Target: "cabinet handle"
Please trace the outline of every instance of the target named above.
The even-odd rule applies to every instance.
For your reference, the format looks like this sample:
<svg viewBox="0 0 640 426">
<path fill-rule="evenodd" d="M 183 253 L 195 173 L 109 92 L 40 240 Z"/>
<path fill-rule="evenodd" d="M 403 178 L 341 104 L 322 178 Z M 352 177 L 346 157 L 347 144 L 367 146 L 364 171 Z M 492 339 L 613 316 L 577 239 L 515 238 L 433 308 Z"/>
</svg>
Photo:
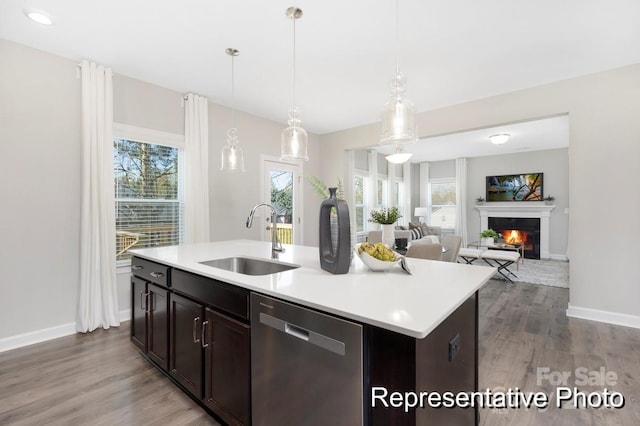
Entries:
<svg viewBox="0 0 640 426">
<path fill-rule="evenodd" d="M 157 278 L 164 277 L 164 273 L 158 272 L 150 272 L 150 275 L 155 278 Z"/>
<path fill-rule="evenodd" d="M 205 348 L 209 346 L 209 344 L 205 343 L 206 339 L 206 326 L 208 325 L 208 321 L 204 321 L 202 324 L 201 333 L 201 344 L 202 348 Z"/>
<path fill-rule="evenodd" d="M 146 313 L 147 311 L 147 300 L 148 292 L 147 294 L 144 290 L 140 292 L 140 309 L 145 311 Z M 144 304 L 144 308 L 143 305 L 143 294 L 144 296 L 144 300 L 145 300 Z"/>
<path fill-rule="evenodd" d="M 193 339 L 194 343 L 200 343 L 200 339 L 198 339 L 197 334 L 197 323 L 200 319 L 200 317 L 195 317 L 193 321 Z"/>
<path fill-rule="evenodd" d="M 134 270 L 140 270 L 144 269 L 144 267 L 140 265 L 133 265 L 130 267 Z"/>
</svg>

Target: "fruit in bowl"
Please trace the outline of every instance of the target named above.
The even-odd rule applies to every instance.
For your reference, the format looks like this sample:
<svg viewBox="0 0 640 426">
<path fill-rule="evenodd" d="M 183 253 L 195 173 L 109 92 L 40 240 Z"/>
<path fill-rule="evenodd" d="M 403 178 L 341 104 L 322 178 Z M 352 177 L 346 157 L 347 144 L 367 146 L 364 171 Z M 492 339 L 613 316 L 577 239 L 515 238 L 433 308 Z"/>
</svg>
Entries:
<svg viewBox="0 0 640 426">
<path fill-rule="evenodd" d="M 358 254 L 363 263 L 372 271 L 377 272 L 388 270 L 402 262 L 402 257 L 398 255 L 387 247 L 387 246 L 381 243 L 373 244 L 364 242 L 358 248 Z"/>
<path fill-rule="evenodd" d="M 383 261 L 390 261 L 388 262 L 396 261 L 396 254 L 384 244 L 382 243 L 371 244 L 371 243 L 366 242 L 361 244 L 358 248 L 358 254 L 362 254 L 364 252 L 376 259 Z"/>
</svg>

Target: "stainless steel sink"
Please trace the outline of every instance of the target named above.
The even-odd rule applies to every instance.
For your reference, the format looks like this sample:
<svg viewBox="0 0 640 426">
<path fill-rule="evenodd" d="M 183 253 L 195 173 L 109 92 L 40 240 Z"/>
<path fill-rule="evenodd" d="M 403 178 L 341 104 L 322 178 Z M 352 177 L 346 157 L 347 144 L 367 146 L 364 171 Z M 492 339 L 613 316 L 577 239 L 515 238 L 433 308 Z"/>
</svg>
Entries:
<svg viewBox="0 0 640 426">
<path fill-rule="evenodd" d="M 298 265 L 290 264 L 259 259 L 246 257 L 231 257 L 227 258 L 217 259 L 207 261 L 199 262 L 201 264 L 229 271 L 249 275 L 266 275 L 285 271 L 301 267 Z"/>
</svg>

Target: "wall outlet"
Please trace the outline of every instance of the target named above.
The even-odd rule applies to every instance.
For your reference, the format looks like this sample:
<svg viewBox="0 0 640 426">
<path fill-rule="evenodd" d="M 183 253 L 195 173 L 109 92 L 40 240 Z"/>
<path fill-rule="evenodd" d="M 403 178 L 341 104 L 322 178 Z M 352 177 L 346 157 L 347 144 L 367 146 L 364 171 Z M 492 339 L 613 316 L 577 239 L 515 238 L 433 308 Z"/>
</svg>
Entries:
<svg viewBox="0 0 640 426">
<path fill-rule="evenodd" d="M 449 362 L 451 362 L 460 350 L 460 338 L 459 334 L 457 334 L 449 341 L 448 356 Z"/>
</svg>

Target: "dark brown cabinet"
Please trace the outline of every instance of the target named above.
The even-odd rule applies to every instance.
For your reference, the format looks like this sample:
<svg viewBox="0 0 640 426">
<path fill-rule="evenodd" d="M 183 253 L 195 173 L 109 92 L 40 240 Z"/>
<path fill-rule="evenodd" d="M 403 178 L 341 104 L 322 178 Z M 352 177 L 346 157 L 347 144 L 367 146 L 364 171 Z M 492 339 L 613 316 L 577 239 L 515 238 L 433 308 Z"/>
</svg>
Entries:
<svg viewBox="0 0 640 426">
<path fill-rule="evenodd" d="M 229 424 L 250 424 L 250 400 L 251 396 L 250 377 L 250 326 L 208 308 L 205 311 L 206 330 L 205 337 L 205 378 L 204 401 L 207 406 Z"/>
<path fill-rule="evenodd" d="M 171 374 L 195 396 L 201 399 L 204 405 L 217 415 L 227 424 L 240 425 L 249 425 L 251 420 L 250 411 L 251 392 L 250 377 L 250 327 L 248 322 L 249 314 L 249 291 L 209 278 L 176 269 L 171 272 L 172 287 L 174 291 L 171 295 Z"/>
<path fill-rule="evenodd" d="M 249 320 L 249 291 L 212 279 L 176 269 L 172 269 L 157 263 L 134 257 L 132 261 L 131 298 L 132 315 L 131 330 L 131 340 L 147 357 L 161 368 L 186 391 L 227 424 L 234 425 L 251 425 L 250 331 Z"/>
<path fill-rule="evenodd" d="M 168 367 L 168 290 L 136 277 L 132 277 L 132 293 L 131 304 L 132 310 L 131 341 L 153 361 L 166 371 Z"/>
<path fill-rule="evenodd" d="M 132 316 L 130 328 L 131 341 L 142 351 L 146 353 L 147 333 L 147 310 L 146 306 L 147 300 L 146 288 L 147 282 L 134 276 L 131 280 L 132 291 L 131 294 L 131 308 Z"/>
<path fill-rule="evenodd" d="M 165 370 L 168 370 L 168 353 L 169 349 L 168 344 L 169 339 L 168 332 L 168 296 L 169 292 L 165 289 L 152 283 L 147 284 L 148 301 L 147 312 L 148 310 L 147 325 L 148 332 L 147 337 L 147 356 Z"/>
<path fill-rule="evenodd" d="M 198 399 L 202 399 L 202 369 L 203 357 L 202 344 L 203 319 L 204 313 L 202 305 L 172 292 L 170 296 L 170 374 L 186 389 Z"/>
</svg>

